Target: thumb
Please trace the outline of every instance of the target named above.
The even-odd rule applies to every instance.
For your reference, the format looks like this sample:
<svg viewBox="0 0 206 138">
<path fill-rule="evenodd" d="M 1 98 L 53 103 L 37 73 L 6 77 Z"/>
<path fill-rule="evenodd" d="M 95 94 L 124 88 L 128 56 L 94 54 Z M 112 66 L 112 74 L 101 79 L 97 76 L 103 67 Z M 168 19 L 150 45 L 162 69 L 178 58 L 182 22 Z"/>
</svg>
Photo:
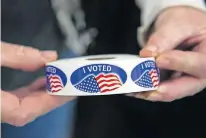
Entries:
<svg viewBox="0 0 206 138">
<path fill-rule="evenodd" d="M 160 53 L 170 50 L 174 49 L 178 46 L 184 41 L 190 37 L 192 36 L 192 34 L 189 30 L 184 28 L 185 27 L 176 27 L 178 26 L 171 24 L 173 25 L 167 25 L 160 28 L 151 35 L 146 45 L 140 52 L 140 56 L 145 57 L 151 56 L 155 57 Z M 187 30 L 189 31 L 184 31 Z"/>
<path fill-rule="evenodd" d="M 27 71 L 33 71 L 45 65 L 46 62 L 49 62 L 57 59 L 57 55 L 55 51 L 40 51 L 37 49 L 31 47 L 21 46 L 13 44 L 2 42 L 1 43 L 1 49 L 2 53 L 1 58 L 2 56 L 1 62 L 1 66 L 10 67 L 10 68 L 26 70 Z"/>
</svg>

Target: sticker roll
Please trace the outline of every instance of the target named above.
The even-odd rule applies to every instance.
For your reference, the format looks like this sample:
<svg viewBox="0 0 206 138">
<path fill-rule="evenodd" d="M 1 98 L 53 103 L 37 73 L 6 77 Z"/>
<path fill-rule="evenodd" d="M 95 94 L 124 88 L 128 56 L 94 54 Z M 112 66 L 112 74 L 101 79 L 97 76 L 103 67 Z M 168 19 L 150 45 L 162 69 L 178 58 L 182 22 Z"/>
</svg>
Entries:
<svg viewBox="0 0 206 138">
<path fill-rule="evenodd" d="M 157 89 L 159 84 L 160 78 L 160 74 L 159 70 L 156 65 L 154 57 L 148 58 L 140 58 L 139 56 L 127 54 L 110 54 L 108 55 L 98 55 L 78 57 L 77 58 L 63 59 L 48 63 L 47 62 L 46 69 L 46 84 L 47 92 L 52 95 L 73 96 L 83 96 L 100 95 L 123 94 L 135 92 L 143 92 Z"/>
</svg>

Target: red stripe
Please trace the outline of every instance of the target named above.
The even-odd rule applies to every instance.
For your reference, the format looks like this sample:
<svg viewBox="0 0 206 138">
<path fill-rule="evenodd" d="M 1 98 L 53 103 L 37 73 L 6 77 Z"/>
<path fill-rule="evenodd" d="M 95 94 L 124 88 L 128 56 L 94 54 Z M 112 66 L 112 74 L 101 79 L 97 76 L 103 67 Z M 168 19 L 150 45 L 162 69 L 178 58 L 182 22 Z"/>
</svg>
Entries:
<svg viewBox="0 0 206 138">
<path fill-rule="evenodd" d="M 63 88 L 63 86 L 62 85 L 58 85 L 54 86 L 55 85 L 50 85 L 51 88 L 55 88 L 59 87 Z"/>
<path fill-rule="evenodd" d="M 99 84 L 103 82 L 109 82 L 116 81 L 121 82 L 117 79 L 111 79 L 109 80 L 102 80 L 98 82 Z"/>
<path fill-rule="evenodd" d="M 152 73 L 148 75 L 152 76 L 158 76 L 158 74 L 156 73 Z"/>
<path fill-rule="evenodd" d="M 118 86 L 117 88 L 109 89 L 105 89 L 102 91 L 100 92 L 107 92 L 112 91 L 119 88 Z"/>
<path fill-rule="evenodd" d="M 155 80 L 151 82 L 155 83 L 153 82 L 158 82 L 158 80 Z"/>
<path fill-rule="evenodd" d="M 156 83 L 158 84 L 154 84 L 155 82 L 159 82 L 158 79 L 157 80 L 153 80 L 152 82 L 154 87 L 156 87 L 160 84 Z"/>
<path fill-rule="evenodd" d="M 153 70 L 149 72 L 149 74 L 156 73 L 157 73 L 156 70 Z"/>
<path fill-rule="evenodd" d="M 150 74 L 150 76 L 158 76 L 158 74 L 157 73 L 154 73 Z"/>
<path fill-rule="evenodd" d="M 99 80 L 101 78 L 105 78 L 116 77 L 118 80 L 118 77 L 116 75 L 110 74 L 107 75 L 101 74 L 97 76 L 96 79 L 97 80 Z"/>
<path fill-rule="evenodd" d="M 105 84 L 100 87 L 101 90 L 103 87 L 111 87 L 117 85 L 122 85 L 119 83 L 115 83 L 111 84 Z"/>
<path fill-rule="evenodd" d="M 157 80 L 160 78 L 156 77 L 152 77 L 153 81 L 154 79 Z"/>
<path fill-rule="evenodd" d="M 153 78 L 151 79 L 157 78 L 158 80 L 158 77 L 156 76 L 150 78 Z"/>
<path fill-rule="evenodd" d="M 155 84 L 154 87 L 157 87 L 158 85 L 159 84 Z"/>
<path fill-rule="evenodd" d="M 59 81 L 50 81 L 50 83 L 60 83 L 61 85 L 61 82 Z"/>
<path fill-rule="evenodd" d="M 61 90 L 62 89 L 57 89 L 59 90 L 50 90 L 53 92 L 57 92 Z"/>
<path fill-rule="evenodd" d="M 158 76 L 157 72 L 155 71 L 157 70 L 153 70 L 149 72 L 150 77 L 153 79 L 153 78 L 157 78 Z"/>
<path fill-rule="evenodd" d="M 156 71 L 157 70 L 151 70 L 153 71 L 149 72 L 150 77 L 153 79 L 152 82 L 154 87 L 156 87 L 160 84 L 158 84 L 159 80 L 158 75 Z M 157 82 L 157 84 L 155 84 L 153 83 Z M 154 79 L 155 79 L 155 80 L 154 81 Z"/>
<path fill-rule="evenodd" d="M 59 77 L 55 76 L 50 76 L 49 79 L 59 79 Z"/>
<path fill-rule="evenodd" d="M 158 79 L 158 77 L 150 77 L 153 79 Z"/>
<path fill-rule="evenodd" d="M 154 81 L 158 80 L 158 77 L 156 77 L 151 79 Z"/>
</svg>

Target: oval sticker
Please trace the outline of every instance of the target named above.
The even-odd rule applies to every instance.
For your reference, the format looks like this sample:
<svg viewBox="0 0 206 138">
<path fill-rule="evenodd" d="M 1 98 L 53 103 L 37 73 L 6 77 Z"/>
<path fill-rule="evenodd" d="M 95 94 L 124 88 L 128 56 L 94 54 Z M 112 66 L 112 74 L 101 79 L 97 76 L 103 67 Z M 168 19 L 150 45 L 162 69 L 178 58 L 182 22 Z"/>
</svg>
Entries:
<svg viewBox="0 0 206 138">
<path fill-rule="evenodd" d="M 125 83 L 127 79 L 127 75 L 125 71 L 121 68 L 117 66 L 108 64 L 90 64 L 92 65 L 87 65 L 79 68 L 73 72 L 70 79 L 73 86 L 77 89 L 83 92 L 92 93 L 101 93 L 110 92 L 115 90 L 119 88 Z"/>
<path fill-rule="evenodd" d="M 149 61 L 145 61 L 139 64 L 133 69 L 131 74 L 131 78 L 135 84 L 141 87 L 148 88 L 157 88 L 159 84 L 160 78 L 160 73 L 158 68 L 157 67 L 155 62 L 151 60 L 147 60 Z"/>
<path fill-rule="evenodd" d="M 49 65 L 47 66 L 46 67 L 46 87 L 49 92 L 55 93 L 61 91 L 65 86 L 67 82 L 67 78 L 64 72 L 59 69 L 56 67 Z"/>
</svg>

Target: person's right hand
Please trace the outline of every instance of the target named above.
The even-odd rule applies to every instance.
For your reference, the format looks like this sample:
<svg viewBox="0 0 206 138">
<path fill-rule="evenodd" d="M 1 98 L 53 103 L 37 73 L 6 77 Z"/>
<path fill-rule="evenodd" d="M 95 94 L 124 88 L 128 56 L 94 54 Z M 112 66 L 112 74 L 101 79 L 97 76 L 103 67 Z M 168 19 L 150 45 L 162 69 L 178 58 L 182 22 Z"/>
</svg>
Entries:
<svg viewBox="0 0 206 138">
<path fill-rule="evenodd" d="M 140 52 L 140 57 L 156 57 L 157 66 L 161 69 L 174 72 L 171 77 L 165 80 L 161 81 L 157 91 L 141 93 L 136 94 L 135 97 L 151 101 L 170 102 L 187 97 L 195 95 L 201 91 L 206 88 L 206 61 L 205 63 L 206 55 L 206 11 L 195 8 L 187 6 L 175 6 L 166 9 L 161 12 L 157 18 L 154 24 L 154 30 L 151 34 L 144 48 Z"/>
<path fill-rule="evenodd" d="M 1 122 L 17 126 L 22 126 L 32 121 L 38 117 L 56 108 L 69 101 L 74 99 L 74 97 L 66 97 L 54 96 L 47 94 L 45 89 L 46 83 L 45 77 L 43 77 L 38 79 L 34 82 L 28 86 L 20 88 L 11 92 L 6 92 L 8 91 L 1 90 Z M 46 62 L 50 62 L 51 61 L 56 60 L 57 56 L 56 52 L 52 51 L 40 51 L 36 49 L 29 47 L 21 46 L 8 43 L 1 42 L 1 66 L 9 67 L 15 69 L 20 69 L 26 71 L 34 71 L 44 66 Z"/>
</svg>

